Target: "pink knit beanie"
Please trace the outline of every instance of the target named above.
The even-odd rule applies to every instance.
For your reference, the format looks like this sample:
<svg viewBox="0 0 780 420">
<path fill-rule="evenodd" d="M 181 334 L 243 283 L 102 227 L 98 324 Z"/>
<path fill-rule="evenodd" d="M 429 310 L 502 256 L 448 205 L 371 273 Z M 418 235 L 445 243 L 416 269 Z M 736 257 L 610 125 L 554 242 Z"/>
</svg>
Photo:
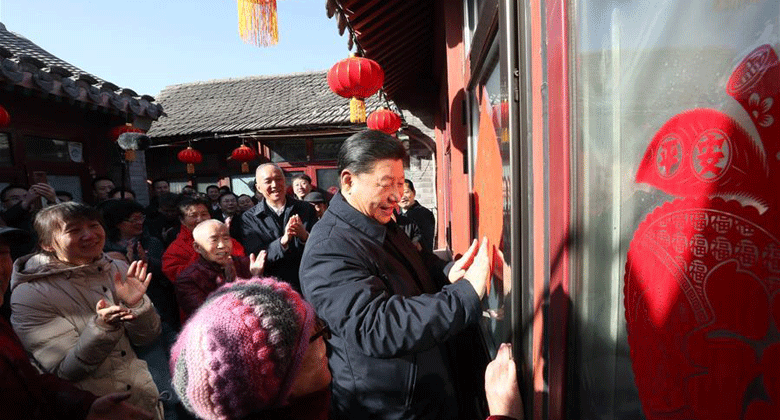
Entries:
<svg viewBox="0 0 780 420">
<path fill-rule="evenodd" d="M 231 420 L 244 418 L 253 412 L 284 405 L 307 348 L 315 321 L 314 309 L 288 284 L 271 278 L 257 278 L 229 283 L 214 292 L 190 319 L 183 329 L 171 351 L 170 363 L 174 388 L 187 409 L 201 418 Z"/>
</svg>

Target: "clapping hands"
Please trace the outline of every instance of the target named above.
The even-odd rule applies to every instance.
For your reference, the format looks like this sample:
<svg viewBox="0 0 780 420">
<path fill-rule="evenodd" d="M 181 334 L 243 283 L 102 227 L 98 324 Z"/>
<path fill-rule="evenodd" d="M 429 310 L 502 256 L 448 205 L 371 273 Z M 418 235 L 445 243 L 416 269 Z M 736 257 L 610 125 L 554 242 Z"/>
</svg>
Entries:
<svg viewBox="0 0 780 420">
<path fill-rule="evenodd" d="M 284 234 L 281 239 L 281 244 L 286 247 L 292 237 L 298 237 L 303 243 L 307 240 L 309 235 L 304 226 L 299 215 L 296 214 L 291 216 L 286 225 Z"/>
<path fill-rule="evenodd" d="M 123 278 L 120 273 L 117 273 L 114 279 L 114 283 L 117 297 L 129 307 L 134 307 L 141 301 L 148 287 L 152 277 L 151 273 L 147 273 L 147 264 L 142 261 L 133 261 L 130 265 L 127 272 L 126 278 Z"/>
<path fill-rule="evenodd" d="M 258 276 L 262 275 L 266 258 L 267 253 L 264 249 L 258 253 L 256 258 L 254 254 L 250 254 L 249 258 L 250 260 L 250 273 L 254 276 Z"/>
</svg>

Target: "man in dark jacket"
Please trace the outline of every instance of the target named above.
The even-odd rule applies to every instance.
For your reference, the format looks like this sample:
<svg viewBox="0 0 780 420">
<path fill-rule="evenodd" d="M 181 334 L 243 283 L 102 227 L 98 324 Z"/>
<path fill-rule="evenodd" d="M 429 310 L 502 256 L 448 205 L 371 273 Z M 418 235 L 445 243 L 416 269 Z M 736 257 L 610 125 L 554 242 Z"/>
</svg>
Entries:
<svg viewBox="0 0 780 420">
<path fill-rule="evenodd" d="M 111 394 L 99 398 L 89 392 L 78 389 L 75 385 L 52 374 L 41 374 L 32 366 L 21 342 L 6 319 L 0 316 L 0 393 L 3 397 L 2 412 L 1 418 L 10 420 L 79 419 L 95 420 L 100 419 L 153 419 L 152 414 L 133 407 L 122 401 L 129 397 L 131 393 Z M 11 277 L 12 265 L 10 246 L 18 246 L 31 236 L 23 231 L 14 228 L 0 227 L 0 305 Z"/>
<path fill-rule="evenodd" d="M 298 271 L 304 247 L 312 227 L 317 220 L 314 208 L 309 204 L 287 196 L 285 178 L 281 168 L 274 164 L 266 163 L 256 169 L 256 189 L 264 196 L 262 201 L 242 214 L 241 221 L 240 241 L 244 247 L 245 252 L 257 254 L 262 250 L 267 250 L 266 262 L 264 270 L 266 275 L 274 276 L 291 284 L 296 290 L 300 290 Z"/>
<path fill-rule="evenodd" d="M 420 204 L 416 199 L 416 192 L 412 180 L 406 179 L 404 186 L 404 192 L 399 202 L 402 215 L 412 220 L 420 229 L 422 237 L 422 246 L 429 250 L 433 250 L 433 245 L 435 226 L 435 218 L 432 212 L 428 209 Z"/>
<path fill-rule="evenodd" d="M 490 266 L 487 244 L 484 240 L 478 254 L 476 240 L 463 257 L 449 266 L 429 252 L 417 252 L 409 239 L 391 218 L 403 191 L 404 179 L 403 163 L 406 153 L 400 142 L 381 132 L 370 130 L 353 135 L 344 142 L 338 154 L 341 188 L 331 201 L 329 209 L 315 226 L 307 243 L 300 269 L 303 294 L 331 330 L 329 366 L 332 374 L 332 412 L 336 419 L 459 419 L 459 402 L 474 406 L 473 400 L 460 400 L 455 388 L 464 381 L 458 376 L 465 367 L 455 368 L 453 343 L 468 327 L 477 323 L 482 313 L 480 301 L 485 292 Z"/>
</svg>

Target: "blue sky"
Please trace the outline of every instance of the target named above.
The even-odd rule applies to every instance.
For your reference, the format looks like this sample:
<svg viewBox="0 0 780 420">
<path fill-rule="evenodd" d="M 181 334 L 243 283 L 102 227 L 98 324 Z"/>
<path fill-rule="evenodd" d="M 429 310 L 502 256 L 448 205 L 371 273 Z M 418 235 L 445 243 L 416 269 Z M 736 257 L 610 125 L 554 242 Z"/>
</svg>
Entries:
<svg viewBox="0 0 780 420">
<path fill-rule="evenodd" d="M 326 18 L 324 0 L 278 0 L 279 43 L 272 47 L 258 47 L 243 43 L 238 33 L 236 0 L 4 0 L 0 0 L 0 19 L 10 31 L 21 34 L 56 56 L 86 71 L 122 87 L 128 87 L 141 94 L 157 95 L 163 87 L 174 84 L 241 76 L 284 74 L 328 69 L 337 61 L 348 56 L 346 34 L 339 37 L 335 20 Z"/>
</svg>

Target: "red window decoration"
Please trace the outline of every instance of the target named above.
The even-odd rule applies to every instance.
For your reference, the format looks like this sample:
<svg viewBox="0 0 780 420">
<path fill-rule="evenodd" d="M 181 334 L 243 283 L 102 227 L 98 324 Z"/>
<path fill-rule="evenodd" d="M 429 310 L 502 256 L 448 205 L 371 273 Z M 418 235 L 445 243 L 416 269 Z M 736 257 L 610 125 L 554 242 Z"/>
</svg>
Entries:
<svg viewBox="0 0 780 420">
<path fill-rule="evenodd" d="M 354 123 L 361 123 L 366 121 L 364 99 L 374 94 L 382 87 L 384 80 L 384 73 L 381 67 L 373 60 L 361 57 L 353 56 L 337 62 L 329 71 L 327 75 L 327 80 L 331 90 L 340 96 L 351 99 L 350 104 L 350 121 Z"/>
<path fill-rule="evenodd" d="M 249 167 L 248 162 L 253 160 L 256 158 L 257 154 L 253 149 L 244 144 L 233 150 L 231 158 L 241 163 L 241 169 L 242 173 L 249 173 Z"/>
<path fill-rule="evenodd" d="M 4 107 L 0 106 L 0 128 L 7 127 L 10 123 L 10 115 L 6 109 Z"/>
<path fill-rule="evenodd" d="M 194 164 L 198 164 L 202 162 L 203 157 L 201 153 L 190 146 L 183 150 L 178 153 L 177 158 L 182 162 L 187 164 L 187 174 L 194 174 Z"/>
<path fill-rule="evenodd" d="M 367 119 L 367 128 L 377 130 L 393 135 L 397 132 L 401 125 L 401 119 L 399 115 L 392 111 L 386 108 L 382 108 L 370 114 Z"/>
</svg>

